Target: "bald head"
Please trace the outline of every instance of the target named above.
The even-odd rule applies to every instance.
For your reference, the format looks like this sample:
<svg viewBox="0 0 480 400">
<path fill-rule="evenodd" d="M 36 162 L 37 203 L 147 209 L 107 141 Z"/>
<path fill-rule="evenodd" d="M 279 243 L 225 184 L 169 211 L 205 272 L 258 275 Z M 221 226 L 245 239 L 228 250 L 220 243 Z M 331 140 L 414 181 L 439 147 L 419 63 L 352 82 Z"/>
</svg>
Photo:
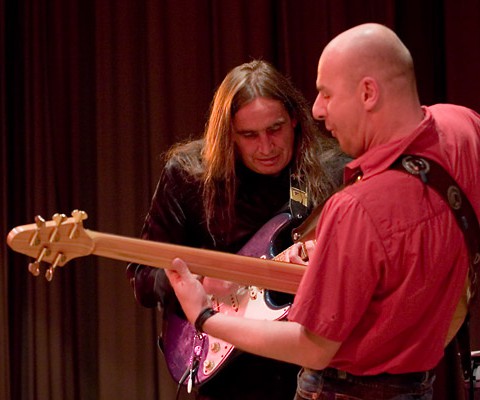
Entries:
<svg viewBox="0 0 480 400">
<path fill-rule="evenodd" d="M 409 51 L 393 31 L 381 24 L 369 23 L 351 28 L 334 38 L 325 48 L 319 60 L 317 79 L 318 95 L 313 108 L 313 114 L 316 119 L 324 119 L 326 126 L 339 141 L 342 148 L 347 154 L 356 157 L 373 147 L 410 133 L 424 117 L 418 96 L 412 58 Z"/>
<path fill-rule="evenodd" d="M 365 76 L 371 76 L 385 83 L 400 77 L 415 82 L 412 58 L 409 51 L 392 30 L 380 24 L 369 23 L 354 27 L 340 34 L 327 45 L 321 57 L 321 61 L 330 62 L 334 59 L 337 68 L 341 67 L 355 82 Z"/>
</svg>

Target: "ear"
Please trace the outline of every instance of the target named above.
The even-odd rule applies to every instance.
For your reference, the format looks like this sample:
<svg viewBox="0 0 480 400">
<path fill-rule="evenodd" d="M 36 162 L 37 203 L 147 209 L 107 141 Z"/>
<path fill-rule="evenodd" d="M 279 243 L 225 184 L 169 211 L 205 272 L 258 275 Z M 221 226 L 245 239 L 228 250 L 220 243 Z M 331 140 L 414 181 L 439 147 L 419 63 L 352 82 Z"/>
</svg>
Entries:
<svg viewBox="0 0 480 400">
<path fill-rule="evenodd" d="M 361 100 L 364 105 L 365 111 L 369 111 L 373 110 L 378 103 L 380 96 L 380 90 L 379 86 L 377 82 L 374 78 L 370 77 L 366 77 L 362 79 L 361 86 Z"/>
</svg>

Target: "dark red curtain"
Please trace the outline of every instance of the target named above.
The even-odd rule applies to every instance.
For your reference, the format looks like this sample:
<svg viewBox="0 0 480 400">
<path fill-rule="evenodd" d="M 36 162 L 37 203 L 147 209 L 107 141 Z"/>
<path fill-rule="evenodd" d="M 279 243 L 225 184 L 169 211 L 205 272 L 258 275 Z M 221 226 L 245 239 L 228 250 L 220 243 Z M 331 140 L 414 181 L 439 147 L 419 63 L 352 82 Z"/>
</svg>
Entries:
<svg viewBox="0 0 480 400">
<path fill-rule="evenodd" d="M 314 101 L 316 66 L 321 50 L 334 35 L 360 22 L 382 22 L 395 30 L 411 50 L 415 60 L 422 103 L 453 102 L 480 110 L 480 27 L 480 0 L 423 0 L 221 0 L 47 0 L 0 1 L 0 49 L 3 56 L 0 65 L 1 160 L 1 227 L 5 238 L 12 227 L 33 222 L 35 214 L 51 220 L 53 214 L 82 209 L 89 214 L 84 224 L 87 229 L 138 237 L 160 169 L 160 154 L 175 142 L 201 134 L 214 90 L 230 68 L 254 58 L 264 58 L 289 75 L 310 101 Z M 0 289 L 2 293 L 0 312 L 0 399 L 171 399 L 175 390 L 155 344 L 158 319 L 157 312 L 137 306 L 124 275 L 125 263 L 98 257 L 79 257 L 55 272 L 52 282 L 33 277 L 27 270 L 29 259 L 1 245 Z M 479 349 L 479 325 L 474 317 L 474 347 Z M 435 398 L 448 398 L 441 392 Z"/>
</svg>

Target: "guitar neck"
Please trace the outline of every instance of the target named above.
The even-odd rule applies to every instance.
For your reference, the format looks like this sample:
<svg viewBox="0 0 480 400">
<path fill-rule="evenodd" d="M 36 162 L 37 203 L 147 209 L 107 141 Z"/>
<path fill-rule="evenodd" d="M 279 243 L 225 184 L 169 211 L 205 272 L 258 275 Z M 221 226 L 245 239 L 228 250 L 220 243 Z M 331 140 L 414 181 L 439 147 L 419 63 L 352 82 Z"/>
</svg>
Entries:
<svg viewBox="0 0 480 400">
<path fill-rule="evenodd" d="M 169 268 L 173 259 L 179 257 L 187 263 L 191 272 L 196 274 L 270 289 L 288 293 L 296 293 L 299 284 L 304 272 L 304 266 L 278 261 L 262 259 L 203 249 L 193 248 L 177 245 L 132 238 L 86 230 L 87 235 L 94 241 L 94 247 L 92 254 L 99 256 L 129 262 L 133 262 L 159 268 Z"/>
<path fill-rule="evenodd" d="M 295 293 L 302 277 L 305 267 L 276 260 L 269 260 L 216 251 L 189 247 L 128 237 L 84 229 L 77 213 L 73 218 L 46 221 L 38 217 L 36 224 L 18 226 L 10 231 L 6 241 L 14 251 L 36 258 L 36 263 L 44 262 L 52 264 L 53 269 L 57 266 L 62 266 L 72 259 L 93 254 L 98 256 L 160 268 L 169 268 L 173 259 L 179 257 L 186 261 L 191 271 L 196 274 L 288 293 Z"/>
</svg>

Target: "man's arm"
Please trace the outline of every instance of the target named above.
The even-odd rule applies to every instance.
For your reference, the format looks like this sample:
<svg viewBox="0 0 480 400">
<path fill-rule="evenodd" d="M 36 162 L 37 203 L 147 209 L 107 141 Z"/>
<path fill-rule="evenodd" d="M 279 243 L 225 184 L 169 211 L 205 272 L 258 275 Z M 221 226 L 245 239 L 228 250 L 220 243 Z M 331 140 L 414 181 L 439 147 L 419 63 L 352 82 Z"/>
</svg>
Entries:
<svg viewBox="0 0 480 400">
<path fill-rule="evenodd" d="M 206 320 L 202 328 L 208 334 L 228 342 L 240 349 L 247 352 L 295 364 L 314 369 L 322 369 L 326 367 L 340 346 L 341 342 L 336 342 L 314 335 L 298 323 L 287 321 L 273 321 L 249 319 L 218 313 Z M 176 258 L 172 263 L 172 269 L 165 271 L 175 291 L 177 297 L 189 321 L 193 324 L 201 311 L 210 306 L 209 299 L 202 285 L 190 272 L 185 262 Z"/>
</svg>

